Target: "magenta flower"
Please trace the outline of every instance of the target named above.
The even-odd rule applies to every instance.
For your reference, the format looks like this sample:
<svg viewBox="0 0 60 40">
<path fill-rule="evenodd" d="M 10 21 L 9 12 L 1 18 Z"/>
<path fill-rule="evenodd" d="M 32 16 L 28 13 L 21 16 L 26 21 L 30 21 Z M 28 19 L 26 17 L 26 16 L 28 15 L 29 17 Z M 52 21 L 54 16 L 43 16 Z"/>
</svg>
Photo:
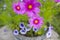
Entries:
<svg viewBox="0 0 60 40">
<path fill-rule="evenodd" d="M 43 23 L 43 18 L 38 16 L 35 16 L 29 19 L 30 27 L 37 28 L 39 29 L 42 25 Z"/>
<path fill-rule="evenodd" d="M 25 13 L 24 4 L 23 2 L 19 2 L 17 3 L 13 3 L 12 7 L 14 11 L 15 12 L 17 13 L 15 14 L 24 14 Z"/>
<path fill-rule="evenodd" d="M 60 0 L 55 0 L 55 2 L 60 2 Z"/>
<path fill-rule="evenodd" d="M 37 7 L 41 6 L 41 4 L 35 0 L 24 0 L 25 4 L 25 9 L 28 16 L 31 17 L 35 15 L 40 12 L 40 9 Z"/>
</svg>

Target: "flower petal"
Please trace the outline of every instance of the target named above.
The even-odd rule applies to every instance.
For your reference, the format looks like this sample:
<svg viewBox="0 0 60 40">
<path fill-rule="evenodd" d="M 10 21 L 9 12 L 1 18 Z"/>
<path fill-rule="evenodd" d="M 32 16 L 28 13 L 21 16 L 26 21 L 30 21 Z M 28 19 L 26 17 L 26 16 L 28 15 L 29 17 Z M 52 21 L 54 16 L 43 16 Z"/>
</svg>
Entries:
<svg viewBox="0 0 60 40">
<path fill-rule="evenodd" d="M 28 31 L 21 29 L 23 30 L 20 30 L 21 35 L 22 34 L 26 34 L 27 32 Z"/>
<path fill-rule="evenodd" d="M 21 23 L 20 22 L 19 27 L 23 29 L 24 27 L 25 29 L 25 27 L 24 23 Z"/>
<path fill-rule="evenodd" d="M 33 12 L 38 13 L 40 12 L 40 9 L 36 7 L 33 11 Z"/>
<path fill-rule="evenodd" d="M 49 31 L 46 33 L 46 37 L 49 38 L 50 38 L 52 33 Z"/>
<path fill-rule="evenodd" d="M 53 0 L 56 2 L 60 2 L 60 0 Z"/>
<path fill-rule="evenodd" d="M 19 34 L 18 30 L 14 30 L 13 33 L 14 35 L 18 35 Z"/>
<path fill-rule="evenodd" d="M 53 28 L 53 26 L 50 25 L 49 28 L 50 32 Z"/>
<path fill-rule="evenodd" d="M 32 12 L 27 12 L 28 17 L 33 17 L 35 14 Z"/>
<path fill-rule="evenodd" d="M 24 0 L 24 2 L 35 2 L 37 0 Z"/>
<path fill-rule="evenodd" d="M 33 28 L 33 31 L 36 32 L 39 30 L 37 28 Z"/>
<path fill-rule="evenodd" d="M 41 5 L 41 3 L 40 2 L 36 2 L 35 5 L 36 7 L 40 7 Z"/>
</svg>

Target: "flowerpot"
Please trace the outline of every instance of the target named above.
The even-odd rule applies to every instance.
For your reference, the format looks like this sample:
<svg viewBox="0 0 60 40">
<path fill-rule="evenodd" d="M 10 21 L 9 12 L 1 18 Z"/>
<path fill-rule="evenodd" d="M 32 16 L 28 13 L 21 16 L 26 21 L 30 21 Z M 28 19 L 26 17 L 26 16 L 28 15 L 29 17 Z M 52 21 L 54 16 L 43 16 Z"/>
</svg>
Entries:
<svg viewBox="0 0 60 40">
<path fill-rule="evenodd" d="M 17 39 L 15 40 L 43 40 L 47 37 L 44 35 L 36 37 L 28 37 L 20 35 L 16 36 L 15 35 L 13 36 Z"/>
</svg>

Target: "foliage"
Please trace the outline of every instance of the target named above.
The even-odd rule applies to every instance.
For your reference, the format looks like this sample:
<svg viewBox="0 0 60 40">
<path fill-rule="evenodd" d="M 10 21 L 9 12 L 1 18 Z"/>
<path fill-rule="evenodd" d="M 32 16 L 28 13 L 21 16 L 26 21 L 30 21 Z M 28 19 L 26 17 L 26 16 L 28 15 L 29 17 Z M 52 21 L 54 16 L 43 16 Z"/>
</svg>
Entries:
<svg viewBox="0 0 60 40">
<path fill-rule="evenodd" d="M 52 25 L 54 26 L 54 30 L 60 35 L 60 11 L 59 14 L 55 15 L 54 19 L 53 17 Z"/>
</svg>

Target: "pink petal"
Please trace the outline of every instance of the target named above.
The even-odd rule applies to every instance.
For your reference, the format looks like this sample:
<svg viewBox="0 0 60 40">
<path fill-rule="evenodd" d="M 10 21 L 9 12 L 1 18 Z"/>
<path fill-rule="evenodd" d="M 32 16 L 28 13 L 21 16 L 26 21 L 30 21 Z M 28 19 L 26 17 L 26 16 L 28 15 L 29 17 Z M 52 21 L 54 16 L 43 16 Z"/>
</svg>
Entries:
<svg viewBox="0 0 60 40">
<path fill-rule="evenodd" d="M 32 12 L 27 12 L 28 17 L 33 17 L 35 14 Z"/>
<path fill-rule="evenodd" d="M 25 2 L 30 2 L 28 1 L 32 2 L 35 2 L 37 0 L 22 0 Z"/>
<path fill-rule="evenodd" d="M 24 2 L 20 2 L 20 6 L 21 8 L 25 8 L 25 5 L 24 7 L 25 3 Z"/>
<path fill-rule="evenodd" d="M 37 2 L 35 3 L 36 7 L 40 7 L 41 5 L 41 3 L 39 2 Z"/>
<path fill-rule="evenodd" d="M 20 9 L 22 10 L 21 11 L 17 11 L 19 15 L 20 14 L 25 14 L 25 10 Z"/>
<path fill-rule="evenodd" d="M 33 12 L 38 13 L 40 12 L 40 9 L 39 8 L 35 8 L 33 11 Z"/>
<path fill-rule="evenodd" d="M 55 0 L 55 2 L 60 2 L 60 0 Z"/>
</svg>

